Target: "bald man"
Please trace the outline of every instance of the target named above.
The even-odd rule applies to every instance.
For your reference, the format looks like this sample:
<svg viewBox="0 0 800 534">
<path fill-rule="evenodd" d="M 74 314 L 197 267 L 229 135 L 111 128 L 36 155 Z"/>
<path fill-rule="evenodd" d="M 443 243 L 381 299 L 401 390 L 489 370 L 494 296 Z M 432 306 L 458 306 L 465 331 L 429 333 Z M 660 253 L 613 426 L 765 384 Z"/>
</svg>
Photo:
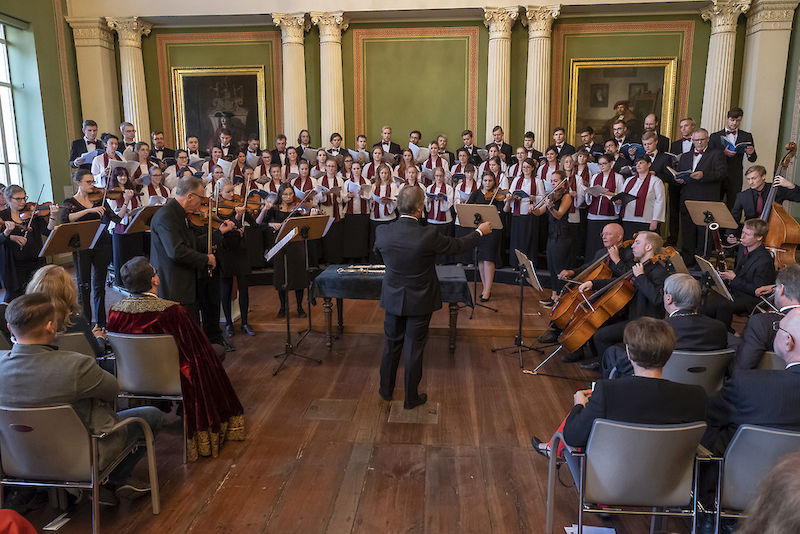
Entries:
<svg viewBox="0 0 800 534">
<path fill-rule="evenodd" d="M 708 426 L 702 442 L 708 449 L 722 454 L 739 425 L 752 424 L 796 431 L 800 430 L 800 412 L 797 408 L 800 404 L 800 309 L 794 308 L 776 324 L 777 331 L 773 345 L 774 351 L 785 361 L 786 367 L 782 370 L 767 370 L 757 369 L 736 372 L 725 384 L 718 394 L 709 403 L 707 415 Z"/>
</svg>

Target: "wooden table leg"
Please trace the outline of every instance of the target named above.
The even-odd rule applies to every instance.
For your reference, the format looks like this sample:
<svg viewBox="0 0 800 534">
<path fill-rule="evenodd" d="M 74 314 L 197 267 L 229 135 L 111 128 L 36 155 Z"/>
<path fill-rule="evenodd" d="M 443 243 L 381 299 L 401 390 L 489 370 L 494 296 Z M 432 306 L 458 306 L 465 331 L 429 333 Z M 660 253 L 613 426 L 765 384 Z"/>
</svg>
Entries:
<svg viewBox="0 0 800 534">
<path fill-rule="evenodd" d="M 326 345 L 330 351 L 332 348 L 333 337 L 332 318 L 332 299 L 329 297 L 323 297 L 323 307 L 326 329 Z"/>
<path fill-rule="evenodd" d="M 337 311 L 338 329 L 338 334 L 337 339 L 342 336 L 343 332 L 343 298 L 336 298 Z"/>
<path fill-rule="evenodd" d="M 456 344 L 458 309 L 459 309 L 457 303 L 449 303 L 449 311 L 450 315 L 449 328 L 449 347 L 451 355 L 453 355 L 455 351 Z"/>
</svg>

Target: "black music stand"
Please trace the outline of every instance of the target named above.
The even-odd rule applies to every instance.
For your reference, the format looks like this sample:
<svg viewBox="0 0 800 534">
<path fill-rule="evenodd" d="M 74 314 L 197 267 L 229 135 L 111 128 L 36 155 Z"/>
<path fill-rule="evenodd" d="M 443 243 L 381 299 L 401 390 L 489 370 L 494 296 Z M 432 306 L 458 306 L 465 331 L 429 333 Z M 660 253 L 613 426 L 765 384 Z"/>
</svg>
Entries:
<svg viewBox="0 0 800 534">
<path fill-rule="evenodd" d="M 490 204 L 468 204 L 456 204 L 455 206 L 459 222 L 472 221 L 472 225 L 475 229 L 483 222 L 488 222 L 492 225 L 492 230 L 501 230 L 503 226 L 496 207 Z M 477 247 L 473 247 L 473 264 L 474 268 L 473 279 L 473 307 L 469 319 L 473 318 L 475 307 L 479 306 L 494 312 L 498 312 L 497 309 L 480 303 L 477 297 L 477 284 L 478 274 Z M 465 224 L 459 224 L 459 226 L 469 226 Z"/>
<path fill-rule="evenodd" d="M 305 268 L 309 281 L 307 289 L 307 310 L 308 327 L 298 333 L 300 336 L 296 344 L 298 347 L 309 333 L 317 333 L 322 335 L 326 335 L 326 333 L 312 328 L 312 295 L 313 281 L 311 275 L 311 268 L 309 259 L 308 240 L 315 239 L 320 239 L 326 235 L 330 227 L 334 221 L 333 217 L 326 215 L 318 215 L 314 216 L 301 217 L 305 220 L 316 219 L 315 225 L 321 226 L 321 230 L 312 233 L 320 235 L 317 237 L 309 237 L 304 240 Z"/>
<path fill-rule="evenodd" d="M 707 287 L 714 290 L 724 298 L 732 302 L 734 299 L 728 290 L 723 281 L 714 267 L 709 261 L 695 254 L 695 259 L 704 274 L 700 281 Z"/>
<path fill-rule="evenodd" d="M 147 231 L 151 228 L 149 225 L 156 211 L 162 207 L 162 205 L 154 205 L 152 206 L 146 206 L 141 208 L 133 217 L 127 225 L 124 234 L 133 234 Z"/>
<path fill-rule="evenodd" d="M 720 228 L 729 229 L 734 229 L 738 228 L 738 224 L 734 219 L 731 213 L 728 209 L 725 203 L 712 201 L 698 201 L 686 200 L 685 204 L 692 221 L 696 226 L 705 226 L 703 255 L 708 254 L 709 236 L 709 232 L 717 230 Z"/>
<path fill-rule="evenodd" d="M 303 240 L 306 244 L 306 252 L 308 239 L 313 235 L 319 234 L 318 238 L 322 235 L 326 222 L 322 222 L 318 219 L 328 219 L 328 217 L 313 216 L 309 217 L 288 218 L 283 224 L 276 239 L 276 244 L 265 256 L 268 261 L 272 259 L 276 253 L 285 247 L 288 243 Z M 291 334 L 290 315 L 287 310 L 286 317 L 286 339 L 284 351 L 275 355 L 274 358 L 281 358 L 281 362 L 275 370 L 273 376 L 277 375 L 280 370 L 284 365 L 289 356 L 294 356 L 315 362 L 320 365 L 323 361 L 297 353 L 292 342 Z M 284 274 L 283 289 L 286 294 L 288 308 L 288 261 L 286 253 L 283 254 Z"/>
<path fill-rule="evenodd" d="M 523 310 L 524 288 L 526 282 L 539 292 L 543 291 L 542 290 L 532 262 L 526 255 L 516 248 L 515 253 L 518 260 L 518 265 L 517 280 L 520 288 L 519 301 L 518 330 L 512 345 L 494 348 L 490 349 L 492 353 L 509 349 L 517 349 L 519 360 L 520 368 L 524 367 L 522 352 L 529 351 L 542 352 L 539 348 L 523 344 L 522 330 L 523 316 Z"/>
</svg>

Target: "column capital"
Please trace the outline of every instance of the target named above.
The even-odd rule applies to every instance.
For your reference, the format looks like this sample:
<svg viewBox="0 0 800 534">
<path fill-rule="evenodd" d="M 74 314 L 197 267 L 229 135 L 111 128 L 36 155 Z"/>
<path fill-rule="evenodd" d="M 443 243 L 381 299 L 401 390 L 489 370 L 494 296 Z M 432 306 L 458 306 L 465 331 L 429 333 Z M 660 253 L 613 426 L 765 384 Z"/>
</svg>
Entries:
<svg viewBox="0 0 800 534">
<path fill-rule="evenodd" d="M 752 0 L 712 0 L 711 4 L 701 11 L 701 15 L 702 19 L 711 22 L 711 34 L 725 32 L 735 32 L 739 15 L 748 11 Z"/>
<path fill-rule="evenodd" d="M 109 28 L 115 31 L 118 35 L 120 46 L 125 46 L 141 48 L 141 38 L 150 34 L 152 25 L 134 16 L 125 18 L 113 18 L 105 17 Z"/>
<path fill-rule="evenodd" d="M 509 7 L 484 7 L 484 20 L 485 24 L 489 29 L 489 38 L 494 39 L 503 38 L 510 39 L 511 34 L 511 30 L 519 14 L 519 9 L 516 5 Z"/>
<path fill-rule="evenodd" d="M 86 46 L 100 46 L 110 49 L 114 49 L 113 35 L 104 18 L 65 17 L 72 30 L 75 47 Z"/>
<path fill-rule="evenodd" d="M 303 45 L 304 33 L 310 29 L 310 24 L 307 19 L 305 13 L 272 13 L 272 18 L 274 23 L 281 28 L 282 40 L 283 44 L 291 43 Z"/>
<path fill-rule="evenodd" d="M 529 38 L 544 37 L 550 37 L 552 33 L 552 26 L 554 21 L 560 14 L 561 4 L 557 4 L 546 6 L 526 6 L 525 17 L 521 19 L 522 24 L 528 26 L 529 34 Z"/>
<path fill-rule="evenodd" d="M 753 0 L 747 15 L 747 35 L 763 30 L 780 30 L 791 31 L 794 15 L 794 11 L 798 4 L 798 0 Z"/>
<path fill-rule="evenodd" d="M 343 12 L 310 12 L 311 22 L 318 27 L 320 32 L 320 43 L 331 42 L 341 43 L 341 33 L 348 28 L 349 24 L 345 18 Z"/>
</svg>

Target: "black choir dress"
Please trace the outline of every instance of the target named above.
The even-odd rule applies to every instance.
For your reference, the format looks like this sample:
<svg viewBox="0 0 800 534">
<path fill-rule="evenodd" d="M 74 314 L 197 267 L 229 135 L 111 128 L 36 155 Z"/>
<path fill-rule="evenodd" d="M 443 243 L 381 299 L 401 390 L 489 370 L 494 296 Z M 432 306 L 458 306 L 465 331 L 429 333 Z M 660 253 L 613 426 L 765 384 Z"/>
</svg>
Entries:
<svg viewBox="0 0 800 534">
<path fill-rule="evenodd" d="M 494 229 L 487 235 L 481 237 L 476 248 L 477 250 L 477 261 L 488 261 L 496 264 L 501 261 L 500 254 L 500 248 L 502 229 Z M 467 204 L 475 204 L 488 205 L 490 201 L 485 198 L 485 194 L 479 189 L 472 193 Z M 497 208 L 498 213 L 502 212 L 503 202 L 495 201 L 491 203 Z M 474 231 L 474 229 L 469 230 Z"/>
<path fill-rule="evenodd" d="M 2 228 L 0 228 L 0 274 L 5 292 L 4 302 L 9 302 L 18 296 L 24 294 L 26 286 L 36 270 L 45 264 L 45 259 L 38 257 L 43 245 L 42 236 L 47 236 L 50 232 L 47 228 L 49 218 L 38 216 L 30 220 L 30 227 L 26 228 L 23 223 L 10 232 L 10 236 L 6 236 Z M 5 221 L 13 221 L 10 208 L 0 211 L 0 220 Z M 21 247 L 10 238 L 12 235 L 25 236 L 27 240 L 25 246 Z"/>
<path fill-rule="evenodd" d="M 287 289 L 303 290 L 308 286 L 309 281 L 306 269 L 305 251 L 303 241 L 295 241 L 287 244 L 272 260 L 274 269 L 273 281 L 274 287 L 280 291 L 284 289 L 284 283 L 287 283 Z M 290 212 L 281 210 L 276 206 L 272 206 L 268 211 L 261 225 L 272 231 L 274 240 L 277 236 L 277 231 L 271 230 L 268 223 L 283 223 L 287 218 Z M 284 259 L 285 257 L 288 270 L 284 270 Z M 288 271 L 288 280 L 284 277 Z"/>
</svg>

